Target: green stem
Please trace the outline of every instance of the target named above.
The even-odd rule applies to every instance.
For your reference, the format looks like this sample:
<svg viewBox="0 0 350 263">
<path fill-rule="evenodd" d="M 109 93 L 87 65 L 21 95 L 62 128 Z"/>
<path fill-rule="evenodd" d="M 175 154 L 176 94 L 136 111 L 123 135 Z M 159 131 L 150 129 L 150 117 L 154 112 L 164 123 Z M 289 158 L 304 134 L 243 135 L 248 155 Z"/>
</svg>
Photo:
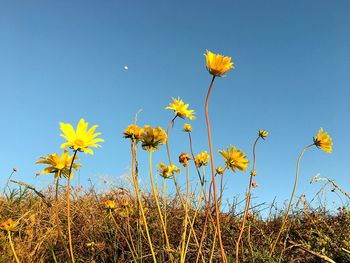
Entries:
<svg viewBox="0 0 350 263">
<path fill-rule="evenodd" d="M 303 148 L 303 149 L 298 158 L 297 163 L 295 179 L 293 190 L 291 195 L 287 211 L 283 219 L 282 224 L 276 239 L 273 244 L 270 252 L 269 255 L 271 257 L 279 240 L 281 234 L 287 221 L 290 210 L 294 196 L 296 189 L 298 181 L 299 172 L 300 162 L 303 155 L 306 150 L 314 145 L 315 144 L 311 144 Z"/>
<path fill-rule="evenodd" d="M 21 263 L 20 262 L 17 256 L 14 246 L 13 241 L 12 243 L 11 231 L 7 231 L 8 233 L 8 237 L 11 248 L 12 251 L 14 256 L 17 263 Z"/>
</svg>

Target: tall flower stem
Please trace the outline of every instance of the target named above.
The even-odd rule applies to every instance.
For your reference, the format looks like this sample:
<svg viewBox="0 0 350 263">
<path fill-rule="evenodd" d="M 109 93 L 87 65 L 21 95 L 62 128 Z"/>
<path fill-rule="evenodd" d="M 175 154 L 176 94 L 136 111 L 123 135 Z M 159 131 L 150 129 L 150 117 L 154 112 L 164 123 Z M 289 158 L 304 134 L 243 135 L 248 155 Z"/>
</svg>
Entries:
<svg viewBox="0 0 350 263">
<path fill-rule="evenodd" d="M 251 193 L 252 185 L 254 174 L 256 167 L 256 146 L 258 141 L 260 137 L 260 134 L 255 141 L 254 143 L 253 150 L 253 166 L 251 174 L 247 193 L 243 219 L 242 224 L 240 231 L 240 233 L 236 243 L 236 263 L 240 262 L 239 261 L 239 248 L 241 239 L 244 231 L 245 225 L 247 218 L 249 206 L 250 205 Z"/>
<path fill-rule="evenodd" d="M 73 251 L 72 240 L 71 234 L 70 209 L 70 192 L 71 188 L 70 186 L 71 174 L 74 161 L 77 154 L 78 149 L 74 151 L 74 152 L 69 170 L 67 184 L 67 223 L 68 231 L 69 243 L 69 247 L 70 255 L 72 263 L 76 263 L 75 262 Z"/>
<path fill-rule="evenodd" d="M 140 194 L 140 190 L 138 181 L 135 169 L 136 165 L 136 144 L 132 139 L 131 143 L 132 161 L 132 166 L 131 171 L 132 169 L 132 175 L 133 183 L 135 188 L 136 196 L 138 201 L 138 205 L 141 213 L 142 218 L 146 233 L 153 260 L 154 263 L 158 263 L 157 262 L 154 251 L 151 238 L 149 232 L 147 221 L 145 215 L 141 198 Z"/>
<path fill-rule="evenodd" d="M 164 233 L 167 250 L 168 253 L 171 261 L 173 261 L 171 251 L 168 237 L 167 232 L 166 226 L 164 222 L 163 216 L 159 203 L 158 198 L 158 194 L 154 184 L 152 168 L 152 150 L 150 150 L 149 153 L 149 169 L 151 184 L 154 197 L 156 203 L 157 209 L 161 223 L 163 230 Z"/>
<path fill-rule="evenodd" d="M 226 257 L 221 235 L 220 222 L 220 215 L 219 206 L 217 198 L 217 191 L 216 184 L 215 171 L 214 156 L 212 142 L 210 123 L 209 116 L 209 112 L 208 108 L 209 104 L 209 99 L 212 88 L 215 79 L 214 75 L 210 84 L 206 98 L 205 107 L 205 113 L 207 128 L 209 145 L 210 153 L 210 159 L 212 173 L 213 193 L 213 200 L 215 204 L 216 218 L 216 226 L 219 243 L 222 261 L 222 262 L 226 262 Z"/>
<path fill-rule="evenodd" d="M 170 128 L 174 125 L 174 122 L 177 117 L 177 114 L 171 121 L 168 126 L 166 131 L 167 137 L 166 143 L 166 147 L 168 158 L 169 163 L 170 165 L 172 164 L 171 159 L 171 157 L 169 147 L 168 141 Z"/>
<path fill-rule="evenodd" d="M 283 219 L 282 224 L 276 239 L 273 244 L 270 252 L 269 255 L 271 257 L 279 240 L 281 234 L 287 221 L 290 210 L 296 189 L 298 181 L 299 172 L 300 162 L 302 157 L 304 153 L 307 149 L 312 147 L 315 144 L 311 144 L 302 149 L 297 161 L 296 172 L 294 185 L 287 210 Z"/>
<path fill-rule="evenodd" d="M 184 228 L 182 238 L 181 253 L 180 258 L 180 262 L 183 263 L 185 262 L 186 255 L 185 250 L 186 252 L 186 236 L 188 221 L 188 209 L 189 203 L 188 205 L 189 199 L 189 190 L 190 186 L 189 177 L 189 169 L 187 164 L 186 169 L 186 190 L 185 213 L 184 224 Z M 191 225 L 191 222 L 190 223 Z"/>
<path fill-rule="evenodd" d="M 20 262 L 17 256 L 14 246 L 13 241 L 12 243 L 11 231 L 7 231 L 8 233 L 8 237 L 11 248 L 12 251 L 14 256 L 17 263 L 21 263 Z"/>
</svg>

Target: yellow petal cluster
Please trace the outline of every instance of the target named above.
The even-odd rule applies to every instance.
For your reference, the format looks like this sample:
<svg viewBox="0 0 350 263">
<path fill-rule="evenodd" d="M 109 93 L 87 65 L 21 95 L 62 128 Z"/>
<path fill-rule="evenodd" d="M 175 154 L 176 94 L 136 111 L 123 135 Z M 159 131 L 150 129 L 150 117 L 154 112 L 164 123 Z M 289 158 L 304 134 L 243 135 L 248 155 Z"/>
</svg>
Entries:
<svg viewBox="0 0 350 263">
<path fill-rule="evenodd" d="M 62 122 L 60 124 L 60 128 L 62 132 L 60 136 L 67 140 L 66 142 L 61 145 L 61 148 L 69 147 L 75 150 L 82 151 L 88 154 L 93 154 L 93 150 L 88 147 L 100 147 L 99 142 L 103 142 L 104 140 L 100 138 L 96 138 L 102 133 L 94 133 L 98 126 L 95 125 L 88 129 L 88 123 L 82 118 L 79 122 L 75 131 L 71 124 L 67 124 Z"/>
<path fill-rule="evenodd" d="M 163 163 L 161 162 L 158 167 L 159 175 L 166 179 L 167 179 L 175 173 L 180 173 L 180 169 L 176 166 L 173 164 L 169 166 L 167 166 Z"/>
<path fill-rule="evenodd" d="M 322 149 L 324 151 L 330 153 L 332 153 L 332 147 L 333 143 L 331 138 L 328 134 L 328 133 L 323 131 L 323 127 L 322 129 L 321 127 L 318 133 L 314 139 L 314 143 L 317 147 Z"/>
<path fill-rule="evenodd" d="M 112 211 L 116 209 L 116 204 L 114 200 L 109 199 L 105 201 L 104 206 L 107 211 Z"/>
<path fill-rule="evenodd" d="M 264 139 L 268 136 L 269 132 L 265 130 L 259 130 L 259 138 L 260 136 L 263 140 Z"/>
<path fill-rule="evenodd" d="M 125 138 L 129 138 L 138 141 L 140 140 L 143 132 L 143 129 L 138 126 L 139 125 L 134 124 L 130 124 L 125 130 L 123 133 L 123 137 Z"/>
<path fill-rule="evenodd" d="M 205 166 L 209 163 L 210 157 L 207 152 L 208 151 L 203 151 L 197 155 L 194 160 L 197 167 Z"/>
<path fill-rule="evenodd" d="M 144 150 L 153 151 L 154 149 L 158 150 L 160 144 L 165 144 L 167 140 L 167 135 L 165 131 L 159 126 L 155 128 L 150 127 L 152 126 L 147 125 L 145 127 L 144 125 L 142 136 L 141 134 L 142 147 Z"/>
<path fill-rule="evenodd" d="M 195 117 L 193 114 L 194 114 L 194 110 L 188 110 L 189 104 L 185 104 L 179 97 L 178 99 L 172 98 L 173 99 L 173 103 L 171 103 L 164 109 L 169 109 L 174 111 L 176 116 L 180 117 L 181 118 L 187 118 L 194 121 Z"/>
<path fill-rule="evenodd" d="M 54 177 L 56 178 L 61 177 L 61 175 L 68 177 L 69 173 L 69 169 L 72 162 L 73 156 L 68 155 L 68 151 L 66 150 L 65 149 L 61 157 L 56 153 L 41 157 L 40 158 L 36 163 L 37 164 L 45 164 L 48 166 L 40 173 L 45 174 L 54 173 Z M 77 163 L 73 163 L 72 168 L 73 169 L 77 171 L 81 164 Z M 75 157 L 76 161 L 77 157 Z M 73 175 L 73 173 L 70 174 Z"/>
<path fill-rule="evenodd" d="M 233 63 L 232 61 L 231 63 L 231 57 L 225 56 L 219 54 L 215 54 L 207 50 L 207 53 L 203 55 L 207 56 L 206 57 L 206 67 L 211 75 L 220 77 L 221 76 L 225 73 L 232 68 L 234 68 Z"/>
<path fill-rule="evenodd" d="M 230 168 L 234 173 L 236 169 L 238 169 L 245 172 L 249 164 L 249 160 L 247 158 L 246 160 L 246 155 L 241 151 L 232 145 L 229 147 L 224 151 L 220 150 L 219 152 L 223 157 L 227 168 Z"/>
<path fill-rule="evenodd" d="M 11 219 L 7 219 L 7 220 L 0 224 L 0 229 L 7 231 L 14 231 L 18 225 L 19 224 Z"/>
</svg>

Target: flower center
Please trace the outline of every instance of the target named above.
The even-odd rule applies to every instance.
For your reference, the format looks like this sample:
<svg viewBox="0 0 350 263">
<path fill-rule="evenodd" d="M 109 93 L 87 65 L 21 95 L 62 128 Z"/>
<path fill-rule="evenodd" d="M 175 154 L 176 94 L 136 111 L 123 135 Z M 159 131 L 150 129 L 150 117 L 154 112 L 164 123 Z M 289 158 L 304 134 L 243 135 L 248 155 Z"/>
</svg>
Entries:
<svg viewBox="0 0 350 263">
<path fill-rule="evenodd" d="M 84 145 L 84 141 L 80 139 L 76 139 L 74 142 L 75 145 L 79 146 L 79 148 L 83 147 Z"/>
</svg>

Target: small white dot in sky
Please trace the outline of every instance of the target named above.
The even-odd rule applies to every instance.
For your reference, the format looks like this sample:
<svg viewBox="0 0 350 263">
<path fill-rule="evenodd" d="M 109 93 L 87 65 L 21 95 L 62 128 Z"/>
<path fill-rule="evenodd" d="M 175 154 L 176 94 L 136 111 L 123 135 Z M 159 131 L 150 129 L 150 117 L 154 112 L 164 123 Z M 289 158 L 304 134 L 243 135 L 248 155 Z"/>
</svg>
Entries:
<svg viewBox="0 0 350 263">
<path fill-rule="evenodd" d="M 126 70 L 128 70 L 128 66 L 125 65 L 124 68 Z"/>
</svg>

